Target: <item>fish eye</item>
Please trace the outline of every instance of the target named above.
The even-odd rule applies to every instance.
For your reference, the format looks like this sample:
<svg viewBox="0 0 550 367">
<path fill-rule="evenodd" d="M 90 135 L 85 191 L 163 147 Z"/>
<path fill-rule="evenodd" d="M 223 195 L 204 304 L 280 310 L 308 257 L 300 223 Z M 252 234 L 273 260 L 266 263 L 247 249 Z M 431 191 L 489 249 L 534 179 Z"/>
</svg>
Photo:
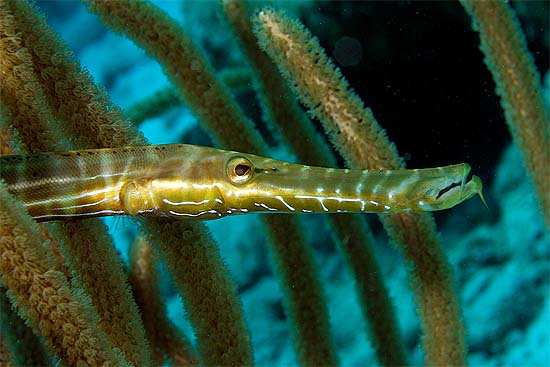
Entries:
<svg viewBox="0 0 550 367">
<path fill-rule="evenodd" d="M 250 170 L 251 169 L 249 165 L 241 164 L 239 164 L 235 166 L 234 173 L 238 176 L 245 176 Z"/>
<path fill-rule="evenodd" d="M 226 170 L 228 176 L 231 181 L 236 184 L 242 184 L 248 181 L 252 176 L 254 171 L 252 163 L 244 157 L 232 157 L 228 162 Z"/>
</svg>

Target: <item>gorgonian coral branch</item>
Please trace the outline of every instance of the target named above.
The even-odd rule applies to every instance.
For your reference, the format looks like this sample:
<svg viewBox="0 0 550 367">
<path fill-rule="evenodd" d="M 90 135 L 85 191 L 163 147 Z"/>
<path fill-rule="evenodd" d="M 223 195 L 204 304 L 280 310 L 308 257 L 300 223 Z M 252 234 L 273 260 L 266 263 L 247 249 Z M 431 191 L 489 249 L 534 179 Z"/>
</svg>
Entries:
<svg viewBox="0 0 550 367">
<path fill-rule="evenodd" d="M 264 9 L 256 16 L 256 32 L 263 48 L 276 63 L 298 97 L 313 116 L 319 119 L 332 142 L 351 167 L 367 169 L 396 168 L 403 166 L 403 161 L 398 155 L 395 146 L 391 143 L 371 112 L 350 88 L 341 73 L 327 57 L 316 39 L 299 23 L 274 10 Z M 426 214 L 403 213 L 381 217 L 390 237 L 402 252 L 408 264 L 409 276 L 414 288 L 425 335 L 423 339 L 427 363 L 433 365 L 464 365 L 466 356 L 464 330 L 458 301 L 454 289 L 449 265 L 439 245 L 433 218 Z"/>
</svg>

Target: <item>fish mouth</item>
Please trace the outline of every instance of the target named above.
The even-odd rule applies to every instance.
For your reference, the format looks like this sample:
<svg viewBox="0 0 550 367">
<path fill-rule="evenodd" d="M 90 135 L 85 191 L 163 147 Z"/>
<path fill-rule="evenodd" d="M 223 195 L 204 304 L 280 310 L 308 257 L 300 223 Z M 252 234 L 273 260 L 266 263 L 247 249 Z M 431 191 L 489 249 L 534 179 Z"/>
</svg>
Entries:
<svg viewBox="0 0 550 367">
<path fill-rule="evenodd" d="M 439 191 L 436 197 L 437 200 L 450 206 L 453 206 L 470 198 L 478 194 L 482 202 L 487 208 L 487 205 L 482 192 L 482 184 L 481 179 L 477 176 L 473 174 L 468 181 L 468 175 L 464 175 L 463 179 L 459 181 L 455 181 L 446 186 Z"/>
<path fill-rule="evenodd" d="M 453 182 L 439 191 L 436 197 L 436 200 L 440 199 L 441 196 L 448 192 L 456 187 L 462 187 L 464 183 L 462 181 L 460 182 Z"/>
<path fill-rule="evenodd" d="M 469 181 L 468 182 L 468 178 L 474 178 L 470 176 L 471 170 L 471 166 L 467 164 L 463 164 L 463 171 L 457 174 L 457 178 L 449 184 L 441 189 L 436 196 L 436 200 L 439 200 L 443 195 L 452 191 L 456 191 L 455 188 L 460 187 L 461 191 L 459 197 L 460 199 L 464 198 L 464 189 Z"/>
<path fill-rule="evenodd" d="M 435 201 L 438 208 L 445 208 L 452 207 L 470 198 L 475 195 L 478 195 L 486 207 L 487 205 L 482 193 L 482 183 L 479 177 L 471 174 L 471 167 L 467 164 L 461 164 L 459 167 L 457 164 L 455 172 L 449 175 L 447 184 L 440 189 L 435 197 Z"/>
<path fill-rule="evenodd" d="M 464 190 L 473 177 L 474 176 L 470 177 L 471 170 L 471 166 L 468 164 L 462 164 L 455 167 L 461 167 L 461 171 L 457 170 L 451 177 L 452 181 L 446 186 L 440 189 L 435 199 L 438 200 L 445 194 L 456 194 L 456 188 L 460 188 L 460 193 L 458 196 L 459 200 L 464 198 Z M 470 178 L 470 181 L 467 180 Z"/>
</svg>

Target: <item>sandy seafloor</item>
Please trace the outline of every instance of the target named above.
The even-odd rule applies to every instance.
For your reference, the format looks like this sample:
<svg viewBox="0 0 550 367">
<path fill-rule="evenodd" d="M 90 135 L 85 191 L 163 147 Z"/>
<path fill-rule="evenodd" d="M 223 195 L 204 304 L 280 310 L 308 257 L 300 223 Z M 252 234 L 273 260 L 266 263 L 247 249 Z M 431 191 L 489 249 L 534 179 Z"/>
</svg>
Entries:
<svg viewBox="0 0 550 367">
<path fill-rule="evenodd" d="M 461 7 L 450 3 L 388 3 L 356 2 L 350 5 L 323 2 L 316 4 L 293 2 L 291 13 L 300 15 L 320 38 L 329 55 L 340 58 L 336 63 L 394 141 L 411 168 L 468 161 L 484 181 L 488 210 L 476 198 L 448 211 L 434 214 L 441 236 L 441 243 L 452 265 L 467 330 L 468 363 L 473 366 L 550 366 L 550 241 L 517 148 L 511 141 L 492 83 L 479 54 L 476 38 Z M 257 214 L 208 222 L 228 265 L 240 287 L 246 318 L 251 332 L 257 364 L 261 366 L 287 366 L 296 364 L 277 281 L 273 274 L 262 228 Z M 107 90 L 113 101 L 124 109 L 169 84 L 159 65 L 131 42 L 107 30 L 77 2 L 39 2 L 50 22 L 70 46 L 79 60 Z M 339 252 L 332 241 L 323 215 L 308 215 L 300 218 L 314 248 L 328 302 L 334 337 L 342 366 L 376 365 L 355 297 L 353 281 Z M 157 4 L 175 17 L 203 49 L 217 71 L 240 64 L 242 56 L 215 10 L 216 2 L 161 2 Z M 377 238 L 376 254 L 384 273 L 412 364 L 422 365 L 419 323 L 400 256 L 388 242 L 375 215 L 365 215 Z M 140 127 L 152 144 L 180 142 L 207 145 L 212 143 L 184 104 L 146 122 Z M 514 2 L 544 81 L 546 101 L 548 90 L 548 4 Z M 108 219 L 123 258 L 135 233 L 133 221 Z M 192 328 L 186 323 L 181 301 L 166 278 L 166 300 L 171 318 L 192 337 Z M 360 46 L 352 65 L 344 66 L 335 46 L 345 36 L 359 41 Z M 260 114 L 253 92 L 245 89 L 233 91 L 250 116 L 258 122 Z M 273 158 L 295 160 L 271 138 Z M 448 23 L 458 29 L 451 36 L 445 28 Z M 360 24 L 372 24 L 365 29 Z"/>
</svg>

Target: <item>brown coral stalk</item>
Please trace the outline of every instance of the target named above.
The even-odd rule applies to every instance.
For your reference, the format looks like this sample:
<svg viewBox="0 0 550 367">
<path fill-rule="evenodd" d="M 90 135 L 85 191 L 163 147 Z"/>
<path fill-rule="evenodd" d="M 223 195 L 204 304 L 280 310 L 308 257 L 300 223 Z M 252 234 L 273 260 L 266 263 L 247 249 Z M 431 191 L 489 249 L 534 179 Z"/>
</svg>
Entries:
<svg viewBox="0 0 550 367">
<path fill-rule="evenodd" d="M 41 16 L 37 17 L 36 10 L 28 8 L 26 4 L 17 2 L 14 6 L 22 7 L 18 21 L 33 53 L 32 58 L 40 82 L 48 97 L 48 102 L 56 116 L 64 121 L 64 127 L 76 138 L 75 143 L 77 147 L 95 148 L 142 144 L 146 144 L 145 139 L 128 122 L 123 120 L 119 109 L 110 103 L 105 93 L 94 85 L 90 76 L 81 69 L 77 62 L 71 60 L 67 48 L 54 34 Z M 247 335 L 241 312 L 237 306 L 238 312 L 229 316 L 233 322 L 226 325 L 225 334 L 229 328 L 231 335 Z M 179 235 L 185 230 L 176 223 L 163 230 L 156 228 L 159 232 L 171 231 L 171 242 L 164 245 L 174 247 L 185 241 Z M 230 283 L 228 274 L 220 260 L 218 252 L 208 252 L 204 264 L 217 264 L 223 266 L 218 270 Z M 214 329 L 209 334 L 207 330 L 203 331 L 204 338 L 199 343 L 213 344 L 224 343 L 220 340 L 224 337 Z M 216 290 L 216 294 L 220 294 L 238 304 L 237 295 L 217 286 L 211 278 L 207 276 L 207 280 L 211 280 L 209 287 Z M 203 242 L 212 241 L 199 223 L 192 228 L 201 235 L 193 239 L 198 247 Z M 242 360 L 227 362 L 223 354 L 208 355 L 206 361 L 210 364 L 225 364 L 238 363 Z M 252 356 L 250 345 L 244 345 L 241 349 L 241 355 Z M 128 324 L 135 326 L 140 325 L 141 321 L 134 322 L 112 323 L 126 328 Z M 213 310 L 214 313 L 227 313 L 227 307 Z M 129 294 L 121 298 L 129 302 L 134 302 Z M 145 345 L 139 349 L 146 355 L 148 349 Z M 184 273 L 188 267 L 184 265 L 179 270 Z M 138 338 L 142 343 L 146 340 L 143 336 Z M 143 227 L 150 227 L 149 223 L 145 222 Z M 111 273 L 103 271 L 103 276 Z M 100 269 L 99 265 L 91 268 Z M 138 363 L 143 366 L 149 363 Z M 124 282 L 119 285 L 124 288 Z M 106 253 L 102 250 L 97 253 Z M 98 304 L 102 304 L 100 299 Z"/>
<path fill-rule="evenodd" d="M 66 149 L 70 147 L 69 142 L 58 135 L 61 130 L 53 127 L 53 115 L 59 116 L 57 109 L 51 109 L 52 94 L 58 98 L 57 90 L 43 89 L 45 75 L 51 75 L 55 70 L 40 63 L 38 55 L 51 54 L 58 41 L 45 22 L 29 4 L 22 2 L 0 2 L 1 10 L 10 16 L 3 17 L 0 27 L 6 36 L 0 38 L 6 45 L 0 49 L 5 54 L 2 78 L 5 83 L 1 83 L 0 89 L 2 100 L 9 112 L 7 122 L 12 128 L 16 129 L 25 144 L 31 152 Z M 107 233 L 106 227 L 98 220 L 83 222 L 55 223 L 56 231 L 64 252 L 70 263 L 76 284 L 91 296 L 92 303 L 100 317 L 100 325 L 116 348 L 120 348 L 129 361 L 138 365 L 147 364 L 149 359 L 148 350 L 136 305 L 133 301 L 120 260 Z M 48 63 L 59 64 L 56 57 L 49 57 Z M 13 53 L 10 44 L 17 43 L 17 52 Z M 27 93 L 19 92 L 31 88 Z M 69 103 L 71 98 L 66 98 L 65 102 Z"/>
<path fill-rule="evenodd" d="M 301 110 L 289 88 L 271 60 L 260 48 L 253 32 L 253 28 L 244 0 L 225 0 L 223 4 L 225 13 L 255 73 L 255 88 L 260 96 L 265 119 L 276 127 L 283 140 L 295 153 L 302 163 L 319 166 L 335 166 L 334 156 L 327 144 L 315 130 L 310 121 Z M 369 228 L 359 215 L 333 215 L 328 218 L 336 233 L 334 237 L 349 265 L 354 277 L 359 300 L 365 317 L 368 321 L 367 329 L 373 348 L 376 352 L 381 363 L 385 365 L 406 365 L 405 349 L 400 337 L 392 305 L 384 285 L 380 270 L 372 251 L 373 237 Z"/>
<path fill-rule="evenodd" d="M 388 139 L 383 129 L 379 126 L 371 112 L 350 88 L 340 72 L 327 57 L 315 38 L 299 23 L 286 17 L 281 13 L 266 8 L 258 14 L 256 30 L 263 48 L 276 63 L 298 97 L 309 109 L 311 114 L 320 120 L 333 143 L 350 167 L 366 169 L 395 169 L 403 166 L 403 160 L 398 156 L 396 148 Z M 408 264 L 409 277 L 414 288 L 425 335 L 423 339 L 427 363 L 431 365 L 464 365 L 466 356 L 464 330 L 458 301 L 454 290 L 449 266 L 438 242 L 433 219 L 430 215 L 401 214 L 381 216 L 390 237 L 402 252 Z"/>
<path fill-rule="evenodd" d="M 89 8 L 101 16 L 103 21 L 116 31 L 122 31 L 161 63 L 166 73 L 174 83 L 190 107 L 209 131 L 217 143 L 226 148 L 265 155 L 264 145 L 259 134 L 242 114 L 239 108 L 213 74 L 211 68 L 197 48 L 173 20 L 152 5 L 144 2 L 121 1 L 111 2 L 88 0 Z M 304 365 L 334 365 L 337 360 L 332 339 L 329 330 L 328 313 L 311 251 L 297 222 L 287 216 L 264 218 L 268 230 L 277 269 L 284 281 L 286 304 L 289 308 L 289 317 L 294 323 L 293 327 L 299 358 Z"/>
<path fill-rule="evenodd" d="M 41 241 L 39 227 L 26 213 L 24 208 L 6 190 L 0 182 L 0 265 L 1 283 L 8 288 L 8 295 L 17 308 L 19 315 L 26 320 L 38 335 L 44 336 L 47 346 L 64 364 L 72 366 L 80 365 L 99 366 L 107 365 L 122 366 L 127 364 L 121 354 L 112 347 L 103 331 L 96 326 L 98 319 L 87 296 L 72 291 L 64 274 L 54 269 L 56 265 L 47 249 L 48 244 Z"/>
<path fill-rule="evenodd" d="M 473 19 L 473 28 L 479 31 L 481 43 L 480 47 L 485 56 L 484 61 L 491 73 L 496 84 L 496 92 L 501 98 L 501 103 L 509 129 L 516 143 L 520 147 L 525 165 L 531 176 L 546 225 L 550 230 L 550 122 L 549 111 L 545 106 L 541 88 L 540 76 L 528 51 L 525 38 L 518 21 L 507 3 L 502 1 L 483 1 L 461 0 L 463 5 Z"/>
<path fill-rule="evenodd" d="M 159 287 L 158 260 L 151 246 L 143 237 L 139 236 L 131 244 L 129 260 L 130 264 L 130 271 L 129 278 L 136 301 L 141 311 L 146 332 L 151 347 L 152 359 L 152 364 L 156 366 L 164 365 L 169 358 L 174 366 L 189 366 L 198 365 L 198 359 L 189 341 L 167 317 L 167 311 L 161 299 L 161 293 Z"/>
</svg>

